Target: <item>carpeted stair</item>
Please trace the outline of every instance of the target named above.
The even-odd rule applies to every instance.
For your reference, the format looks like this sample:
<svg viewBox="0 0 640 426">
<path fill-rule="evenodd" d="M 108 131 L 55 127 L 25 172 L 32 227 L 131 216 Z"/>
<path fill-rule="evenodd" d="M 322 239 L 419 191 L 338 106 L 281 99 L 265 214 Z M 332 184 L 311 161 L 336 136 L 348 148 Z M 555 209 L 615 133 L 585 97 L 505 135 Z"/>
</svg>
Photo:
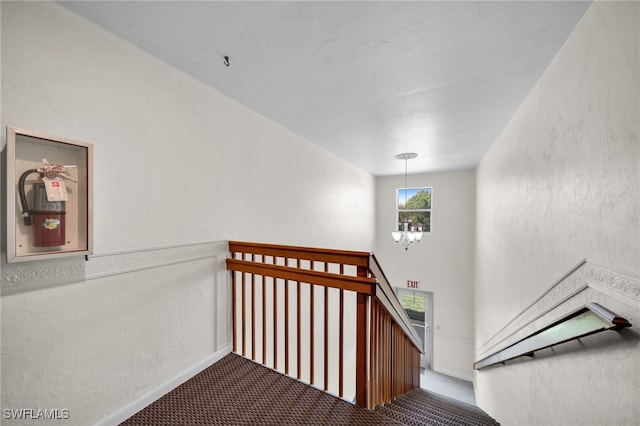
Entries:
<svg viewBox="0 0 640 426">
<path fill-rule="evenodd" d="M 373 411 L 357 406 L 234 354 L 229 355 L 178 387 L 122 423 L 127 426 L 186 425 L 433 425 L 498 425 L 493 419 L 476 407 L 420 390 L 415 390 Z"/>
<path fill-rule="evenodd" d="M 478 407 L 421 389 L 416 389 L 412 391 L 402 395 L 391 402 L 386 404 L 382 407 L 376 407 L 375 412 L 404 425 L 440 425 L 444 426 L 469 425 L 496 426 L 497 422 Z"/>
</svg>

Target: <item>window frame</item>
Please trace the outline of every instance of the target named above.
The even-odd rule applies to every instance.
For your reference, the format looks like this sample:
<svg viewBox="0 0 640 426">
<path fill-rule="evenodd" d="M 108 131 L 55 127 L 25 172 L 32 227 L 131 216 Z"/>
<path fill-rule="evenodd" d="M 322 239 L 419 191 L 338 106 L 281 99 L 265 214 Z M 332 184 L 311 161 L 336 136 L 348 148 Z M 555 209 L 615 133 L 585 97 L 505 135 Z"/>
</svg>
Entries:
<svg viewBox="0 0 640 426">
<path fill-rule="evenodd" d="M 420 231 L 424 234 L 431 234 L 433 226 L 432 220 L 433 200 L 433 186 L 414 186 L 412 187 L 400 187 L 396 188 L 395 216 L 396 226 L 397 230 L 402 231 L 401 227 L 400 216 L 400 212 L 429 212 L 429 229 Z M 420 190 L 427 190 L 430 194 L 430 209 L 400 209 L 400 197 L 401 191 L 410 191 L 412 190 L 416 190 L 416 194 Z M 405 199 L 405 204 L 409 200 Z"/>
</svg>

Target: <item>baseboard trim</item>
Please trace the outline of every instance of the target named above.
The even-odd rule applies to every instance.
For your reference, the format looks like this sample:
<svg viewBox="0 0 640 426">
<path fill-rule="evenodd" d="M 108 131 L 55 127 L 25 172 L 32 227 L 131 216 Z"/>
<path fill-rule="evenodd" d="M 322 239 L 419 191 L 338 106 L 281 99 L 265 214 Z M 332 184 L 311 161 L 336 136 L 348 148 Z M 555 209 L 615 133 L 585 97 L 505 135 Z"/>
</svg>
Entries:
<svg viewBox="0 0 640 426">
<path fill-rule="evenodd" d="M 113 426 L 118 425 L 127 419 L 183 383 L 190 379 L 227 355 L 232 351 L 231 345 L 225 345 L 222 348 L 195 365 L 181 373 L 137 399 L 97 423 L 97 425 L 104 426 Z"/>
</svg>

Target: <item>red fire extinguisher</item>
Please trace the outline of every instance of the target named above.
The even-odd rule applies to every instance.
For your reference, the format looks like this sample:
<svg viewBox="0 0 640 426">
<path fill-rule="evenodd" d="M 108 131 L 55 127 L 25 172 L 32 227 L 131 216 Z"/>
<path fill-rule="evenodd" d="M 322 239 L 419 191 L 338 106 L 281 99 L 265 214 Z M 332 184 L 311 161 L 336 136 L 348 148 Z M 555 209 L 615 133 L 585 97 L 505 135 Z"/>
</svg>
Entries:
<svg viewBox="0 0 640 426">
<path fill-rule="evenodd" d="M 22 215 L 24 224 L 28 226 L 34 225 L 34 247 L 52 247 L 64 245 L 66 240 L 65 231 L 65 201 L 48 201 L 47 194 L 44 181 L 37 181 L 33 186 L 33 202 L 31 210 L 28 205 L 25 193 L 25 182 L 27 177 L 33 173 L 40 173 L 41 180 L 45 175 L 41 169 L 31 169 L 24 172 L 19 178 L 18 187 L 20 199 L 22 207 Z M 54 178 L 57 174 L 54 172 L 50 172 Z M 54 185 L 58 182 L 52 182 Z"/>
</svg>

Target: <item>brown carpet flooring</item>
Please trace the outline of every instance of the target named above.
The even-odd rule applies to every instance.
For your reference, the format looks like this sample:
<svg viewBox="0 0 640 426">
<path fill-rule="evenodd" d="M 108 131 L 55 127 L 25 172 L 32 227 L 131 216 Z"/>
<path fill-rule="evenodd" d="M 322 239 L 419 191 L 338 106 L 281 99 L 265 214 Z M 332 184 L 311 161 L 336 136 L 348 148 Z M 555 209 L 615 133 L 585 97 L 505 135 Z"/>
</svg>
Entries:
<svg viewBox="0 0 640 426">
<path fill-rule="evenodd" d="M 498 425 L 493 419 L 476 407 L 420 390 L 415 390 L 398 398 L 394 402 L 372 411 L 349 403 L 234 354 L 228 355 L 122 423 L 127 426 L 188 425 L 416 425 Z"/>
</svg>

